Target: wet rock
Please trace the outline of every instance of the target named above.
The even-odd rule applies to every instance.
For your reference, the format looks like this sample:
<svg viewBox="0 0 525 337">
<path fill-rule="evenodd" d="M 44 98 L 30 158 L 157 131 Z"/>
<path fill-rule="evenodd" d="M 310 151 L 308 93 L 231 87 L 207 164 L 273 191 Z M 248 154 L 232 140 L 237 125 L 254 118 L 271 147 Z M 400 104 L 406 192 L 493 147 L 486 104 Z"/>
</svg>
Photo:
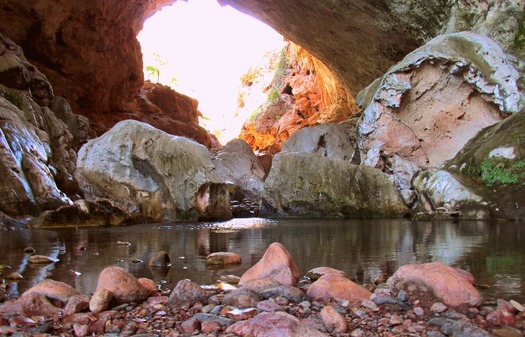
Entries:
<svg viewBox="0 0 525 337">
<path fill-rule="evenodd" d="M 119 123 L 101 137 L 90 141 L 80 149 L 78 157 L 76 176 L 88 199 L 100 197 L 110 198 L 115 204 L 131 213 L 135 212 L 152 221 L 171 220 L 223 219 L 231 218 L 229 194 L 226 185 L 215 172 L 209 151 L 203 146 L 187 138 L 172 136 L 143 123 L 129 120 Z"/>
<path fill-rule="evenodd" d="M 170 294 L 169 299 L 169 305 L 174 308 L 189 307 L 193 305 L 198 302 L 205 304 L 211 295 L 197 284 L 192 282 L 187 279 L 185 279 L 178 282 L 176 286 Z"/>
<path fill-rule="evenodd" d="M 28 227 L 33 228 L 80 227 L 84 227 L 118 225 L 126 224 L 130 219 L 130 215 L 122 209 L 114 205 L 112 201 L 100 198 L 94 201 L 82 200 L 78 200 L 72 205 L 61 206 L 55 210 L 49 210 L 44 212 L 37 217 L 31 219 L 27 224 Z"/>
<path fill-rule="evenodd" d="M 113 294 L 108 290 L 104 288 L 98 288 L 93 295 L 89 301 L 89 307 L 90 311 L 96 314 L 101 312 L 107 309 L 113 297 Z"/>
<path fill-rule="evenodd" d="M 252 279 L 248 280 L 242 284 L 243 289 L 244 288 L 248 288 L 258 293 L 271 288 L 277 287 L 282 285 L 280 282 L 274 279 L 270 278 L 261 278 L 259 279 Z"/>
<path fill-rule="evenodd" d="M 33 255 L 28 258 L 28 263 L 35 264 L 45 264 L 54 263 L 58 261 L 58 259 L 53 258 L 43 255 Z"/>
<path fill-rule="evenodd" d="M 481 204 L 485 204 L 487 217 L 503 219 L 525 219 L 525 207 L 522 206 L 525 199 L 525 189 L 522 183 L 525 172 L 524 166 L 525 156 L 523 149 L 525 142 L 521 136 L 525 123 L 525 110 L 521 111 L 490 127 L 486 128 L 476 135 L 455 158 L 448 162 L 444 169 L 460 176 L 465 185 L 483 199 Z"/>
<path fill-rule="evenodd" d="M 194 316 L 194 317 L 202 323 L 211 321 L 219 323 L 219 325 L 223 327 L 225 326 L 229 326 L 235 322 L 231 319 L 225 317 L 213 315 L 211 314 L 199 313 Z"/>
<path fill-rule="evenodd" d="M 0 34 L 0 47 L 3 51 L 0 56 L 0 71 L 2 90 L 0 94 L 0 117 L 2 121 L 0 141 L 0 170 L 1 176 L 0 191 L 4 197 L 0 201 L 0 211 L 11 217 L 36 216 L 42 211 L 70 204 L 72 200 L 66 195 L 80 192 L 72 175 L 75 169 L 76 154 L 73 145 L 73 138 L 64 122 L 59 119 L 49 107 L 49 101 L 55 96 L 48 80 L 34 65 L 29 63 L 20 48 L 9 39 Z"/>
<path fill-rule="evenodd" d="M 171 263 L 170 258 L 168 252 L 163 251 L 159 251 L 161 252 L 156 253 L 150 260 L 148 264 L 149 266 L 160 267 L 164 267 L 171 266 Z"/>
<path fill-rule="evenodd" d="M 87 295 L 79 294 L 78 295 L 74 295 L 70 297 L 64 309 L 64 316 L 68 316 L 76 313 L 84 311 L 89 308 L 90 299 Z"/>
<path fill-rule="evenodd" d="M 303 302 L 306 298 L 305 293 L 301 290 L 295 287 L 289 286 L 276 286 L 278 287 L 269 288 L 258 293 L 262 298 L 269 299 L 267 298 L 283 297 L 293 302 L 298 303 Z"/>
<path fill-rule="evenodd" d="M 439 313 L 443 312 L 447 310 L 447 308 L 443 303 L 437 302 L 431 305 L 430 310 L 432 313 Z"/>
<path fill-rule="evenodd" d="M 241 289 L 234 290 L 225 295 L 224 300 L 223 298 L 222 304 L 225 305 L 240 308 L 252 308 L 257 306 L 257 303 L 261 301 L 261 297 L 254 291 L 250 289 L 244 288 L 239 288 Z"/>
<path fill-rule="evenodd" d="M 20 280 L 24 278 L 20 273 L 13 272 L 15 273 L 11 273 L 6 276 L 6 279 L 15 280 Z"/>
<path fill-rule="evenodd" d="M 107 267 L 100 273 L 97 284 L 97 289 L 106 289 L 113 294 L 113 302 L 116 304 L 135 302 L 140 303 L 146 300 L 149 296 L 153 295 L 153 291 L 143 286 L 136 277 L 119 267 Z"/>
<path fill-rule="evenodd" d="M 210 321 L 206 322 L 201 322 L 201 332 L 204 334 L 208 334 L 219 331 L 221 329 L 221 325 L 217 322 L 213 321 Z"/>
<path fill-rule="evenodd" d="M 326 306 L 322 308 L 320 313 L 323 323 L 329 333 L 335 332 L 336 333 L 345 333 L 347 329 L 347 324 L 345 318 L 336 310 L 330 306 Z"/>
<path fill-rule="evenodd" d="M 525 306 L 524 306 L 520 303 L 514 300 L 510 300 L 509 303 L 511 305 L 518 311 L 521 312 L 525 311 Z"/>
<path fill-rule="evenodd" d="M 258 310 L 255 308 L 246 308 L 244 309 L 234 308 L 225 312 L 226 317 L 227 317 L 236 321 L 246 320 L 254 317 L 258 314 Z"/>
<path fill-rule="evenodd" d="M 516 322 L 515 323 L 515 319 L 514 315 L 509 312 L 506 308 L 502 308 L 500 307 L 495 310 L 487 315 L 486 319 L 491 325 L 499 327 L 504 326 L 514 326 Z"/>
<path fill-rule="evenodd" d="M 237 254 L 230 252 L 217 252 L 207 255 L 205 263 L 208 265 L 230 265 L 240 264 L 243 262 L 242 261 L 241 257 Z"/>
<path fill-rule="evenodd" d="M 233 139 L 225 145 L 211 151 L 212 161 L 217 173 L 223 181 L 231 182 L 239 187 L 241 191 L 240 195 L 236 195 L 231 199 L 240 202 L 245 198 L 255 201 L 259 201 L 262 193 L 264 181 L 265 172 L 259 160 L 253 152 L 249 145 L 243 139 Z"/>
<path fill-rule="evenodd" d="M 23 293 L 22 297 L 33 294 L 40 294 L 45 296 L 51 299 L 57 300 L 63 303 L 67 303 L 72 296 L 79 295 L 78 291 L 71 286 L 63 282 L 51 280 L 52 279 L 45 279 Z"/>
<path fill-rule="evenodd" d="M 17 300 L 12 302 L 6 303 L 0 306 L 0 314 L 8 314 L 17 313 L 23 315 L 27 317 L 43 315 L 44 316 L 51 315 L 55 315 L 62 312 L 62 310 L 51 303 L 49 299 L 45 295 L 38 293 L 34 292 L 29 294 L 22 296 Z"/>
<path fill-rule="evenodd" d="M 321 277 L 310 286 L 307 291 L 307 295 L 314 300 L 324 303 L 329 303 L 333 301 L 340 302 L 338 301 L 346 300 L 351 303 L 355 303 L 358 305 L 364 300 L 368 299 L 372 293 L 364 287 L 357 284 L 345 277 L 337 274 L 328 274 Z"/>
<path fill-rule="evenodd" d="M 503 328 L 499 328 L 492 330 L 492 335 L 496 337 L 520 337 L 522 336 L 521 332 L 517 329 L 516 329 L 509 327 L 505 327 Z"/>
<path fill-rule="evenodd" d="M 243 274 L 239 283 L 241 285 L 252 279 L 270 278 L 279 282 L 283 285 L 295 286 L 297 283 L 300 276 L 300 272 L 291 255 L 287 249 L 282 244 L 275 242 L 268 247 L 260 261 L 257 263 Z"/>
<path fill-rule="evenodd" d="M 268 312 L 283 311 L 283 307 L 275 302 L 274 300 L 267 300 L 257 303 L 257 309 L 258 309 L 262 311 Z"/>
<path fill-rule="evenodd" d="M 259 336 L 278 337 L 284 336 L 297 337 L 315 337 L 328 336 L 301 323 L 298 319 L 293 316 L 283 312 L 278 312 L 276 313 L 262 313 L 251 319 L 244 321 L 238 322 L 228 327 L 227 332 L 236 334 L 242 336 L 261 335 Z"/>
<path fill-rule="evenodd" d="M 283 152 L 276 155 L 273 160 L 272 170 L 266 180 L 263 195 L 263 207 L 261 211 L 282 216 L 325 217 L 356 217 L 385 216 L 400 216 L 405 214 L 408 210 L 398 194 L 390 178 L 380 170 L 361 165 L 354 165 L 347 161 L 332 160 L 312 154 L 304 153 L 287 153 Z"/>
<path fill-rule="evenodd" d="M 444 218 L 458 217 L 464 219 L 481 219 L 489 217 L 489 211 L 487 207 L 487 203 L 481 195 L 474 189 L 470 187 L 471 183 L 468 179 L 464 179 L 460 175 L 443 170 L 433 169 L 429 169 L 424 171 L 413 179 L 413 187 L 419 197 L 418 202 L 419 203 L 418 210 L 423 213 Z"/>
<path fill-rule="evenodd" d="M 181 323 L 179 330 L 184 334 L 193 334 L 196 330 L 200 330 L 201 323 L 195 318 L 193 317 Z"/>
<path fill-rule="evenodd" d="M 440 301 L 445 305 L 453 308 L 466 305 L 471 306 L 479 305 L 481 301 L 481 296 L 477 289 L 454 268 L 448 266 L 440 262 L 435 262 L 431 263 L 406 265 L 399 268 L 387 282 L 389 286 L 405 290 L 409 293 L 414 293 L 418 290 L 427 293 L 430 291 L 430 296 L 436 298 L 429 303 L 421 304 L 430 306 L 433 302 Z"/>
<path fill-rule="evenodd" d="M 150 296 L 156 293 L 158 290 L 156 283 L 152 280 L 148 278 L 139 278 L 138 281 L 145 289 L 147 289 L 150 294 L 149 296 Z"/>
<path fill-rule="evenodd" d="M 308 271 L 306 274 L 307 277 L 313 280 L 317 280 L 318 279 L 322 276 L 328 274 L 338 274 L 344 276 L 345 272 L 342 271 L 334 268 L 328 267 L 318 267 Z"/>
</svg>

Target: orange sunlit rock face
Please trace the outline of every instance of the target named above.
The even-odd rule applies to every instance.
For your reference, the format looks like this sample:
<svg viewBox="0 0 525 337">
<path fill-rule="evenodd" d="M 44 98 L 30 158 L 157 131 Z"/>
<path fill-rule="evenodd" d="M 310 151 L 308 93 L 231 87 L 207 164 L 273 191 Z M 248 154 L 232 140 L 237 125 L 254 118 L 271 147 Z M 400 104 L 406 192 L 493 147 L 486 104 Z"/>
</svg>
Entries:
<svg viewBox="0 0 525 337">
<path fill-rule="evenodd" d="M 245 122 L 240 137 L 249 143 L 252 148 L 257 151 L 273 154 L 281 151 L 282 145 L 287 139 L 299 129 L 327 122 L 337 123 L 347 120 L 350 116 L 360 112 L 353 99 L 326 66 L 300 46 L 290 43 L 281 53 L 278 59 L 270 59 L 274 66 L 263 66 L 257 71 L 251 70 L 258 75 L 253 80 L 247 83 L 241 92 L 241 96 L 261 95 L 266 101 L 257 107 L 255 112 L 248 111 L 255 105 L 247 105 L 238 110 L 248 116 L 252 112 L 252 117 Z M 270 83 L 259 85 L 253 82 L 264 81 L 266 71 L 274 72 L 273 78 Z M 253 93 L 262 88 L 262 93 Z"/>
</svg>

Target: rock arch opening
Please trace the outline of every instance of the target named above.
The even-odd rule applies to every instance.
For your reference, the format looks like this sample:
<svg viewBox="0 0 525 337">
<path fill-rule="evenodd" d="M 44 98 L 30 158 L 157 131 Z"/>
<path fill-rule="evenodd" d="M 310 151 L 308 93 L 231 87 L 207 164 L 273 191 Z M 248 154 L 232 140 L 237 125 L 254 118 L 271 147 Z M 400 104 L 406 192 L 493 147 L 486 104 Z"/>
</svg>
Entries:
<svg viewBox="0 0 525 337">
<path fill-rule="evenodd" d="M 191 0 L 186 2 L 178 1 L 172 5 L 164 7 L 146 21 L 142 30 L 137 36 L 142 48 L 145 80 L 169 86 L 176 91 L 194 98 L 198 100 L 198 109 L 200 113 L 199 124 L 215 135 L 222 144 L 238 136 L 243 122 L 249 116 L 239 116 L 237 112 L 238 91 L 242 76 L 247 73 L 250 67 L 263 62 L 266 55 L 282 48 L 285 43 L 282 36 L 263 23 L 228 6 L 220 6 L 216 0 Z"/>
</svg>

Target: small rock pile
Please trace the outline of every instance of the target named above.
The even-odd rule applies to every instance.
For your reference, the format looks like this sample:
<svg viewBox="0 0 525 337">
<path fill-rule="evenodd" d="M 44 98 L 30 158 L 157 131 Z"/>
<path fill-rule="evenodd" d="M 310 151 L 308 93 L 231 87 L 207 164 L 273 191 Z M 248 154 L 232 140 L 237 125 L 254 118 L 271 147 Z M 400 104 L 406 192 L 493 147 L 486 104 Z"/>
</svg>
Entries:
<svg viewBox="0 0 525 337">
<path fill-rule="evenodd" d="M 212 336 L 272 336 L 315 337 L 320 336 L 353 337 L 377 336 L 470 337 L 500 336 L 505 337 L 522 336 L 525 332 L 525 308 L 518 302 L 499 299 L 491 305 L 483 305 L 481 296 L 473 285 L 474 279 L 470 273 L 450 267 L 440 262 L 402 266 L 391 278 L 372 289 L 368 289 L 346 278 L 342 271 L 324 267 L 310 271 L 307 277 L 300 278 L 300 273 L 286 247 L 274 242 L 267 250 L 262 259 L 240 278 L 228 277 L 231 283 L 238 282 L 238 288 L 204 287 L 187 280 L 181 280 L 173 290 L 159 291 L 153 281 L 144 278 L 138 279 L 119 267 L 108 267 L 101 272 L 95 293 L 91 296 L 80 294 L 72 287 L 64 283 L 46 279 L 25 292 L 19 299 L 5 301 L 0 307 L 0 335 L 13 336 Z"/>
</svg>

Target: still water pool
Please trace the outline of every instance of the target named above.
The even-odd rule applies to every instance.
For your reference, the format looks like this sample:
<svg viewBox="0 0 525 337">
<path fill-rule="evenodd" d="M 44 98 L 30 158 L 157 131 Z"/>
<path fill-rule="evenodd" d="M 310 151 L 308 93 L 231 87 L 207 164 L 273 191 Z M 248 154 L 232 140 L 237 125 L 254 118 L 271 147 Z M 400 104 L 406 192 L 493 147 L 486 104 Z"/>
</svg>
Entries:
<svg viewBox="0 0 525 337">
<path fill-rule="evenodd" d="M 412 221 L 404 219 L 330 220 L 310 219 L 296 219 L 276 220 L 257 218 L 249 218 L 213 223 L 174 223 L 146 224 L 124 227 L 30 230 L 0 232 L 0 265 L 9 265 L 10 269 L 0 269 L 2 278 L 13 272 L 19 272 L 25 279 L 10 282 L 10 296 L 16 296 L 45 278 L 66 282 L 85 294 L 94 293 L 99 272 L 106 266 L 120 266 L 138 277 L 147 277 L 170 289 L 180 280 L 187 278 L 201 284 L 212 284 L 222 275 L 231 274 L 240 275 L 258 261 L 272 242 L 280 242 L 288 248 L 302 273 L 319 266 L 328 266 L 342 270 L 361 282 L 370 282 L 380 275 L 389 276 L 399 267 L 406 264 L 439 261 L 468 270 L 474 275 L 478 283 L 485 285 L 481 291 L 486 298 L 505 298 L 525 302 L 525 222 L 494 222 Z M 203 262 L 208 254 L 220 251 L 235 252 L 242 257 L 242 265 L 235 269 L 209 270 Z M 24 247 L 33 247 L 37 253 L 59 259 L 55 264 L 33 265 L 27 263 L 28 254 L 24 254 Z M 168 251 L 173 265 L 165 269 L 155 269 L 148 266 L 149 259 L 160 250 Z M 117 240 L 129 242 L 129 246 L 116 245 Z"/>
</svg>

